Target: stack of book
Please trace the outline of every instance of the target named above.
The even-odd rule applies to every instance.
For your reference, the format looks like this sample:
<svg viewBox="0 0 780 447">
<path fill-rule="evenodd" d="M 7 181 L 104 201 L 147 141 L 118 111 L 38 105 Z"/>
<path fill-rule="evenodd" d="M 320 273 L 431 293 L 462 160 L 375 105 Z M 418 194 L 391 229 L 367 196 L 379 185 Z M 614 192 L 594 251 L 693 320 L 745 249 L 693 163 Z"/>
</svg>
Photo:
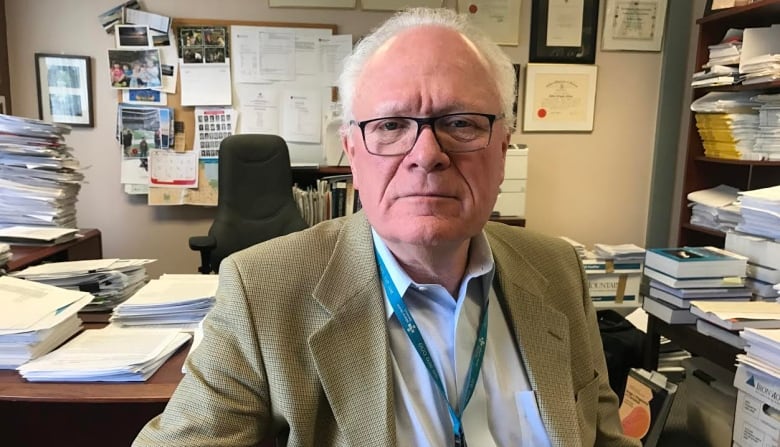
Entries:
<svg viewBox="0 0 780 447">
<path fill-rule="evenodd" d="M 737 355 L 738 365 L 734 380 L 734 385 L 738 391 L 732 438 L 736 445 L 747 446 L 780 446 L 780 388 L 780 329 L 745 329 L 740 336 L 746 340 L 746 354 Z"/>
<path fill-rule="evenodd" d="M 114 258 L 76 261 L 56 262 L 29 267 L 23 270 L 11 273 L 12 276 L 63 288 L 85 292 L 89 292 L 93 298 L 89 304 L 82 310 L 86 312 L 94 312 L 110 310 L 120 303 L 126 300 L 146 283 L 147 277 L 145 265 L 155 260 L 147 259 L 118 259 Z"/>
<path fill-rule="evenodd" d="M 82 322 L 76 314 L 93 298 L 88 293 L 72 291 L 20 279 L 5 276 L 0 278 L 0 321 L 0 369 L 13 369 L 24 363 L 48 353 L 81 330 Z"/>
<path fill-rule="evenodd" d="M 65 144 L 64 137 L 71 131 L 68 126 L 53 124 L 37 120 L 16 117 L 0 114 L 0 227 L 18 225 L 40 225 L 76 228 L 76 207 L 77 197 L 84 176 L 80 171 L 79 161 L 72 155 L 72 149 Z"/>
<path fill-rule="evenodd" d="M 159 279 L 150 281 L 126 301 L 115 308 L 110 320 L 119 326 L 149 326 L 172 327 L 188 330 L 194 330 L 214 304 L 218 283 L 218 275 L 184 274 L 164 274 Z"/>
<path fill-rule="evenodd" d="M 155 373 L 176 350 L 190 339 L 190 335 L 175 329 L 120 328 L 110 325 L 102 329 L 88 329 L 60 348 L 44 356 L 20 366 L 18 370 L 23 378 L 32 382 L 122 382 L 145 381 Z"/>
<path fill-rule="evenodd" d="M 678 248 L 656 248 L 647 250 L 645 261 L 644 275 L 649 279 L 648 295 L 644 299 L 643 308 L 649 313 L 670 324 L 695 324 L 696 318 L 690 311 L 691 301 L 696 299 L 709 300 L 732 300 L 745 301 L 751 298 L 750 290 L 744 287 L 744 277 L 746 272 L 747 258 L 715 247 L 680 247 Z"/>
</svg>

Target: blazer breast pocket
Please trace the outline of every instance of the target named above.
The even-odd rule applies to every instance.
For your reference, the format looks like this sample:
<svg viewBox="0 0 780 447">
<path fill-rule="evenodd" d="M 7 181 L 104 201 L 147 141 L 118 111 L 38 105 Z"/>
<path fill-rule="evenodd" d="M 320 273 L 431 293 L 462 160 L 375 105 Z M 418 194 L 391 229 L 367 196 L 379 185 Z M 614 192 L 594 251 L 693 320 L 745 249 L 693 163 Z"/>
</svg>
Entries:
<svg viewBox="0 0 780 447">
<path fill-rule="evenodd" d="M 594 378 L 588 382 L 575 393 L 577 417 L 583 446 L 594 446 L 596 431 L 600 377 L 598 372 L 594 370 Z"/>
</svg>

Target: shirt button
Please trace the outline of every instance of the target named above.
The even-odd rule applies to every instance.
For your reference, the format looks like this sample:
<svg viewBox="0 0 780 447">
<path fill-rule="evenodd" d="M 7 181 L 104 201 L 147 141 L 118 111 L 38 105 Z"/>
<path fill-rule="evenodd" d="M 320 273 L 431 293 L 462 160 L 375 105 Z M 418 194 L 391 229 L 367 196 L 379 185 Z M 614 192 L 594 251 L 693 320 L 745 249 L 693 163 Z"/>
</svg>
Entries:
<svg viewBox="0 0 780 447">
<path fill-rule="evenodd" d="M 426 292 L 427 291 L 427 287 L 422 286 L 418 286 L 416 287 L 418 291 L 422 292 Z"/>
</svg>

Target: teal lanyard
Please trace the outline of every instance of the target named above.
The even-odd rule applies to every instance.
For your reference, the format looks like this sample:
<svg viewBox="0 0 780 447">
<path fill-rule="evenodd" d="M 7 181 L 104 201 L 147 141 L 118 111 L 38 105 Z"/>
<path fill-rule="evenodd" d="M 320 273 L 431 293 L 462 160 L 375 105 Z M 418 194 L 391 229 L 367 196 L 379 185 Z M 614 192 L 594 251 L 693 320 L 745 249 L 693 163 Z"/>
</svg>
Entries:
<svg viewBox="0 0 780 447">
<path fill-rule="evenodd" d="M 440 393 L 447 404 L 449 415 L 452 423 L 455 442 L 456 447 L 466 447 L 461 420 L 461 416 L 467 405 L 474 391 L 481 367 L 485 351 L 488 321 L 487 302 L 481 312 L 482 314 L 477 333 L 477 337 L 473 349 L 465 386 L 458 400 L 458 411 L 452 408 L 442 381 L 434 365 L 433 359 L 415 321 L 394 284 L 380 255 L 376 253 L 377 262 L 380 270 L 380 278 L 390 303 L 398 320 L 426 367 L 431 377 L 435 382 Z"/>
</svg>

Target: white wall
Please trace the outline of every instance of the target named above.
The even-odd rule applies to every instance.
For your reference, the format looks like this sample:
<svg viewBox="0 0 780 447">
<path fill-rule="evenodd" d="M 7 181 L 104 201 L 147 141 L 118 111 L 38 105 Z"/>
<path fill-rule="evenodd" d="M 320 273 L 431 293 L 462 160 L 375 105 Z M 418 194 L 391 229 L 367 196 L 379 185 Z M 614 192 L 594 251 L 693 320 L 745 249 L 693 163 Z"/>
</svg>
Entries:
<svg viewBox="0 0 780 447">
<path fill-rule="evenodd" d="M 512 142 L 527 143 L 530 148 L 526 215 L 528 227 L 555 235 L 566 235 L 589 245 L 598 242 L 644 244 L 661 63 L 661 53 L 598 52 L 596 58 L 599 69 L 594 129 L 593 133 L 516 133 Z M 109 87 L 107 49 L 113 47 L 113 36 L 107 35 L 100 26 L 97 15 L 121 2 L 116 0 L 6 0 L 10 78 L 15 115 L 38 117 L 33 54 L 37 52 L 89 55 L 93 58 L 95 121 L 94 129 L 75 129 L 67 140 L 87 170 L 87 181 L 79 194 L 78 221 L 80 226 L 102 229 L 105 257 L 143 257 L 159 259 L 149 270 L 152 277 L 164 272 L 194 272 L 199 262 L 198 255 L 187 248 L 187 237 L 206 233 L 213 214 L 213 209 L 193 207 L 148 207 L 144 197 L 125 196 L 119 182 L 120 152 L 114 137 L 116 94 Z M 141 2 L 151 11 L 179 18 L 189 18 L 322 23 L 337 24 L 339 32 L 361 36 L 386 17 L 388 13 L 353 10 L 268 8 L 266 0 L 190 1 L 157 0 Z M 522 5 L 520 44 L 516 47 L 504 47 L 514 62 L 527 65 L 531 0 L 523 0 Z M 445 5 L 454 7 L 456 0 L 445 0 Z"/>
</svg>

